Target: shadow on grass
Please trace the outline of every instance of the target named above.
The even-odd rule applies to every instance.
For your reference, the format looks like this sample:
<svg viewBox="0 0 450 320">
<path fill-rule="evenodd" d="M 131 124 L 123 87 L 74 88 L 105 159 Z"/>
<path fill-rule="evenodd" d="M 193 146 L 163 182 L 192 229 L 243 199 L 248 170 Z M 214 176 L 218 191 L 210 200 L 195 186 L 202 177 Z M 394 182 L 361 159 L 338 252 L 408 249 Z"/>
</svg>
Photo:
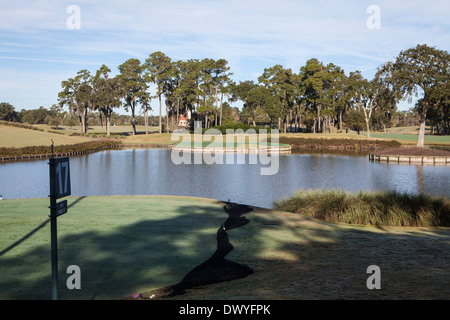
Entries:
<svg viewBox="0 0 450 320">
<path fill-rule="evenodd" d="M 203 298 L 214 299 L 237 296 L 250 299 L 411 299 L 450 299 L 448 288 L 450 284 L 449 230 L 442 229 L 427 234 L 399 233 L 348 228 L 314 222 L 306 217 L 304 224 L 296 224 L 272 214 L 260 215 L 246 214 L 250 222 L 244 227 L 229 231 L 229 240 L 237 252 L 230 260 L 238 258 L 238 262 L 244 263 L 254 270 L 254 274 L 242 279 L 212 285 L 212 292 L 207 285 Z M 179 206 L 175 216 L 156 220 L 143 220 L 125 225 L 117 225 L 108 233 L 86 227 L 80 232 L 75 231 L 59 233 L 59 299 L 119 299 L 130 295 L 179 283 L 189 272 L 212 256 L 217 247 L 216 231 L 228 217 L 221 207 L 194 206 Z M 0 299 L 51 299 L 51 277 L 50 244 L 33 247 L 22 256 L 6 255 L 0 257 Z M 81 271 L 81 290 L 69 290 L 66 286 L 66 268 L 71 265 L 78 265 Z M 369 275 L 365 271 L 369 265 L 378 265 L 381 270 L 382 290 L 368 290 L 366 284 Z M 25 240 L 31 241 L 32 232 Z M 104 224 L 111 223 L 105 219 Z"/>
<path fill-rule="evenodd" d="M 11 250 L 15 247 L 19 245 L 23 242 L 28 239 L 41 229 L 45 227 L 50 221 L 50 218 L 42 223 L 37 227 L 12 244 L 6 248 L 0 251 L 0 256 L 4 255 L 6 253 Z M 87 197 L 86 196 L 82 196 L 77 199 L 68 205 L 67 208 L 70 208 L 83 199 Z"/>
<path fill-rule="evenodd" d="M 450 262 L 450 228 L 387 228 L 380 229 L 328 223 L 305 217 L 302 224 L 289 220 L 277 220 L 276 215 L 270 214 L 258 219 L 249 217 L 253 232 L 252 241 L 247 248 L 240 248 L 245 251 L 243 260 L 254 269 L 254 275 L 238 281 L 235 285 L 241 287 L 239 292 L 226 292 L 231 296 L 243 296 L 247 299 L 449 299 L 450 273 L 448 266 Z M 367 268 L 373 264 L 381 268 L 381 290 L 368 290 L 367 281 L 371 274 L 367 274 Z M 220 291 L 232 290 L 232 286 L 218 284 L 214 290 L 203 293 L 211 299 L 220 299 Z"/>
<path fill-rule="evenodd" d="M 23 242 L 31 237 L 37 232 L 46 226 L 50 221 L 50 218 L 42 223 L 34 229 L 20 239 L 15 242 L 6 248 L 0 251 L 0 256 L 4 255 L 5 254 L 22 243 Z"/>
</svg>

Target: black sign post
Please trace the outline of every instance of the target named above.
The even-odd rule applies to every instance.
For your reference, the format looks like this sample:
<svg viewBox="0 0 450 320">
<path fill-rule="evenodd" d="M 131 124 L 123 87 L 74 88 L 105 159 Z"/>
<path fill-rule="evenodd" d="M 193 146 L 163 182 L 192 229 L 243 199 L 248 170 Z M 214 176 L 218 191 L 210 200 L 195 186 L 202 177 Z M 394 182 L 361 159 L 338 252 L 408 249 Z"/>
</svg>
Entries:
<svg viewBox="0 0 450 320">
<path fill-rule="evenodd" d="M 67 212 L 67 200 L 57 202 L 57 199 L 71 195 L 69 159 L 68 157 L 58 158 L 51 157 L 49 161 L 50 183 L 50 214 L 49 216 L 51 220 L 51 248 L 52 270 L 52 300 L 58 300 L 58 268 L 57 245 L 57 217 Z"/>
</svg>

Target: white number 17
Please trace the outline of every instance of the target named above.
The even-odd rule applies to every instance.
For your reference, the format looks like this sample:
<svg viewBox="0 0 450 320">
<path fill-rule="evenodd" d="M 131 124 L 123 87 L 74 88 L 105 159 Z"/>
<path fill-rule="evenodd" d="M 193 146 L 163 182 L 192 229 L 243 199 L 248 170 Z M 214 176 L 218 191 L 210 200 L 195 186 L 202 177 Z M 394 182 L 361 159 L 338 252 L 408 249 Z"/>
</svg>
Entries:
<svg viewBox="0 0 450 320">
<path fill-rule="evenodd" d="M 58 177 L 59 187 L 59 193 L 62 194 L 63 194 L 63 188 L 62 183 L 63 185 L 62 172 L 62 167 L 64 167 L 64 193 L 68 192 L 67 191 L 68 183 L 68 162 L 61 162 L 63 163 L 58 163 L 56 170 L 56 173 Z"/>
</svg>

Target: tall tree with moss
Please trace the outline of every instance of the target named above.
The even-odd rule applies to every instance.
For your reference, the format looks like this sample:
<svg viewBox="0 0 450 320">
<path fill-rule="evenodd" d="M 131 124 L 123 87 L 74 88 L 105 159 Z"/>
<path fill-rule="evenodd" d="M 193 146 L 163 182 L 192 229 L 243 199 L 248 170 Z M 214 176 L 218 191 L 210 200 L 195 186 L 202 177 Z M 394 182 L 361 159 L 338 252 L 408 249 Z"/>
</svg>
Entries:
<svg viewBox="0 0 450 320">
<path fill-rule="evenodd" d="M 263 74 L 257 80 L 274 94 L 273 95 L 279 99 L 279 103 L 275 104 L 280 107 L 278 122 L 279 129 L 281 130 L 282 122 L 284 123 L 284 131 L 286 134 L 289 112 L 294 105 L 297 94 L 297 78 L 290 68 L 285 69 L 282 65 L 276 65 L 272 67 L 264 69 Z"/>
<path fill-rule="evenodd" d="M 107 136 L 110 136 L 111 118 L 114 109 L 120 107 L 122 104 L 121 99 L 126 95 L 125 89 L 122 85 L 118 76 L 112 78 L 108 75 L 111 71 L 107 66 L 103 65 L 97 71 L 93 81 L 94 87 L 96 91 L 96 98 L 95 100 L 96 104 L 95 108 L 105 117 L 106 129 Z"/>
<path fill-rule="evenodd" d="M 128 60 L 119 66 L 120 73 L 119 77 L 122 86 L 126 92 L 125 97 L 125 108 L 131 110 L 131 118 L 132 129 L 133 135 L 136 135 L 136 121 L 135 117 L 136 113 L 136 108 L 140 101 L 140 97 L 146 92 L 147 86 L 143 73 L 144 71 L 144 67 L 138 59 L 133 58 Z"/>
<path fill-rule="evenodd" d="M 166 55 L 160 51 L 151 53 L 145 61 L 144 65 L 145 69 L 145 76 L 146 82 L 150 83 L 154 83 L 156 86 L 156 95 L 159 100 L 159 132 L 162 133 L 162 97 L 164 94 L 167 98 L 171 84 L 171 78 L 173 70 L 172 71 L 173 66 L 171 58 Z M 166 102 L 166 127 L 167 133 L 169 129 L 168 120 L 168 107 Z"/>
<path fill-rule="evenodd" d="M 342 116 L 345 110 L 348 90 L 348 78 L 345 74 L 343 69 L 331 63 L 327 67 L 327 69 L 330 74 L 330 84 L 328 92 L 329 98 L 332 114 L 338 116 L 339 129 L 342 134 Z"/>
<path fill-rule="evenodd" d="M 213 72 L 212 79 L 215 90 L 216 102 L 216 109 L 219 110 L 219 122 L 220 126 L 222 123 L 223 107 L 222 109 L 223 100 L 223 96 L 227 91 L 226 87 L 229 82 L 232 73 L 229 72 L 230 68 L 228 65 L 228 61 L 224 59 L 219 59 L 215 61 L 213 68 Z M 218 98 L 220 94 L 220 99 Z M 220 100 L 220 105 L 218 104 Z"/>
<path fill-rule="evenodd" d="M 432 134 L 443 134 L 447 135 L 450 134 L 450 83 L 448 80 L 447 82 L 438 87 L 436 87 L 430 95 L 431 107 L 427 113 L 427 117 L 429 120 L 432 130 Z M 419 100 L 416 108 L 420 106 L 421 100 Z"/>
<path fill-rule="evenodd" d="M 251 92 L 259 86 L 252 81 L 248 80 L 246 81 L 242 81 L 238 84 L 234 83 L 235 82 L 230 83 L 230 92 L 231 96 L 230 101 L 235 102 L 238 100 L 242 101 L 243 105 L 243 111 L 251 117 L 253 122 L 253 126 L 255 126 L 255 110 L 256 105 L 250 101 Z"/>
<path fill-rule="evenodd" d="M 317 131 L 322 132 L 322 110 L 327 103 L 328 96 L 327 91 L 331 82 L 331 76 L 326 67 L 316 57 L 308 60 L 304 66 L 300 68 L 299 78 L 304 94 L 304 98 L 311 111 L 316 114 L 317 124 Z M 313 130 L 314 134 L 316 132 L 315 125 Z"/>
<path fill-rule="evenodd" d="M 435 107 L 437 99 L 433 98 L 439 88 L 445 88 L 444 84 L 450 79 L 450 71 L 449 67 L 450 61 L 450 56 L 447 51 L 420 44 L 415 47 L 400 52 L 395 61 L 384 64 L 380 69 L 380 73 L 387 82 L 398 92 L 404 97 L 407 97 L 411 102 L 413 96 L 418 97 L 420 93 L 422 97 L 417 107 L 420 116 L 419 125 L 420 126 L 417 147 L 424 147 L 425 126 L 427 118 L 427 114 L 431 107 Z"/>
<path fill-rule="evenodd" d="M 62 91 L 58 93 L 58 101 L 60 106 L 68 106 L 70 112 L 74 114 L 79 118 L 81 134 L 87 134 L 87 117 L 89 109 L 94 106 L 94 98 L 92 84 L 92 78 L 88 70 L 83 69 L 79 71 L 74 78 L 70 78 L 61 82 Z"/>
</svg>

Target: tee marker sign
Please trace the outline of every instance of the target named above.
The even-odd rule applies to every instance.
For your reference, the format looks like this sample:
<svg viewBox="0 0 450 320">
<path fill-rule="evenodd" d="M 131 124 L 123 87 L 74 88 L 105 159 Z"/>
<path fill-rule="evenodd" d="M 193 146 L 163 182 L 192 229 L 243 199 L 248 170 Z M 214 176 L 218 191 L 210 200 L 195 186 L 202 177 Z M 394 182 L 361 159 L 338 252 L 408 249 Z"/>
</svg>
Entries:
<svg viewBox="0 0 450 320">
<path fill-rule="evenodd" d="M 49 161 L 50 191 L 50 214 L 49 216 L 51 220 L 51 249 L 52 271 L 52 300 L 58 300 L 58 269 L 57 246 L 57 217 L 67 212 L 67 200 L 57 202 L 57 199 L 71 195 L 70 172 L 69 159 L 68 157 L 56 158 L 51 157 Z M 52 146 L 52 152 L 53 150 L 53 144 Z"/>
</svg>

